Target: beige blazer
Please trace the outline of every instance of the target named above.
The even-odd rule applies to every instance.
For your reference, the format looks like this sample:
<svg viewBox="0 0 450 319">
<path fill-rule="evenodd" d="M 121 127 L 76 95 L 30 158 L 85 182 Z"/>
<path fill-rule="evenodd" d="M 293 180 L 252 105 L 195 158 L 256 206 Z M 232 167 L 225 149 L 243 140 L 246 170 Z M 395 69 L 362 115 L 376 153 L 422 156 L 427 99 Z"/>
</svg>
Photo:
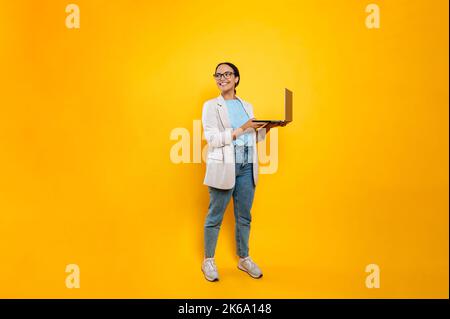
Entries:
<svg viewBox="0 0 450 319">
<path fill-rule="evenodd" d="M 235 165 L 234 146 L 232 138 L 232 133 L 233 129 L 229 120 L 225 99 L 221 94 L 216 98 L 207 101 L 203 104 L 202 119 L 202 123 L 205 137 L 208 144 L 208 150 L 206 158 L 206 171 L 204 180 L 204 184 L 215 188 L 224 189 L 232 189 L 235 184 Z M 250 140 L 249 145 L 253 146 L 253 169 L 254 185 L 256 186 L 258 178 L 258 161 L 256 143 L 265 138 L 265 129 L 261 129 L 257 135 L 255 131 L 249 133 L 252 137 Z M 253 109 L 251 104 L 236 96 L 241 102 L 250 119 L 254 118 Z"/>
</svg>

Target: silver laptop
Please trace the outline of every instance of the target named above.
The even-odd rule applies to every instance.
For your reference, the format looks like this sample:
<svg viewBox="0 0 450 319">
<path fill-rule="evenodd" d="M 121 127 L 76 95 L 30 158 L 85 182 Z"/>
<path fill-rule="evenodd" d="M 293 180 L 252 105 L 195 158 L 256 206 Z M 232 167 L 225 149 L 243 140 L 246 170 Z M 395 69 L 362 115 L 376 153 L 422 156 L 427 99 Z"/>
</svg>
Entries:
<svg viewBox="0 0 450 319">
<path fill-rule="evenodd" d="M 293 121 L 293 97 L 292 99 L 293 93 L 289 89 L 285 88 L 285 119 L 283 120 L 263 120 L 257 119 L 253 120 L 253 122 L 272 123 L 289 123 Z"/>
</svg>

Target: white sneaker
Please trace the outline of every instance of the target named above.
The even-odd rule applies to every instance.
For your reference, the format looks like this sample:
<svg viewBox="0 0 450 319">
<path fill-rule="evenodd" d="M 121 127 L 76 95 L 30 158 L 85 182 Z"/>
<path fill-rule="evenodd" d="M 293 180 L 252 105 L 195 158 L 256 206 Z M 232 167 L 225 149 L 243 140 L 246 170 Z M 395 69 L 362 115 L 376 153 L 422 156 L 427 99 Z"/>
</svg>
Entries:
<svg viewBox="0 0 450 319">
<path fill-rule="evenodd" d="M 239 269 L 244 271 L 248 273 L 251 277 L 255 278 L 259 278 L 263 276 L 262 272 L 258 266 L 257 266 L 249 256 L 245 258 L 239 258 L 238 267 Z"/>
<path fill-rule="evenodd" d="M 205 258 L 202 264 L 202 271 L 204 274 L 205 278 L 209 281 L 218 281 L 219 279 L 218 273 L 214 258 Z"/>
</svg>

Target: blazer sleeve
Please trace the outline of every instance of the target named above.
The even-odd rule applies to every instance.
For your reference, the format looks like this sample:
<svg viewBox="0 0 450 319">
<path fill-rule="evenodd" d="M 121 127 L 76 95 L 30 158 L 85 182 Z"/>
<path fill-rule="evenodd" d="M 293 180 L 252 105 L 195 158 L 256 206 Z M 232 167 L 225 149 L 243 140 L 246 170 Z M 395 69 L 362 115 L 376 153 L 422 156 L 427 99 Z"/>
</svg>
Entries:
<svg viewBox="0 0 450 319">
<path fill-rule="evenodd" d="M 226 145 L 230 145 L 232 142 L 232 128 L 225 128 L 225 131 L 220 132 L 219 127 L 218 118 L 218 114 L 215 108 L 209 102 L 205 102 L 203 106 L 202 115 L 202 126 L 203 124 L 205 138 L 209 146 L 214 147 L 222 147 Z"/>
</svg>

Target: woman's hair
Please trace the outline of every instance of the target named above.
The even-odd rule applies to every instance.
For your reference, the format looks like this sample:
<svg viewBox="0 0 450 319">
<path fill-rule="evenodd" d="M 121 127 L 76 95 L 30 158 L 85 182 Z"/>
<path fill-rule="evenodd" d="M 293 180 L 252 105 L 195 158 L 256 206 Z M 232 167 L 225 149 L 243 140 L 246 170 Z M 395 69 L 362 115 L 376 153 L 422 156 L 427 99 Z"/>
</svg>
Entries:
<svg viewBox="0 0 450 319">
<path fill-rule="evenodd" d="M 227 62 L 221 62 L 223 63 L 219 63 L 216 67 L 215 72 L 217 72 L 218 67 L 223 64 L 225 64 L 231 67 L 233 70 L 235 76 L 238 77 L 238 80 L 236 84 L 235 83 L 235 88 L 237 87 L 240 81 L 240 74 L 238 69 L 233 63 Z M 236 89 L 234 89 L 234 93 L 236 94 Z"/>
</svg>

